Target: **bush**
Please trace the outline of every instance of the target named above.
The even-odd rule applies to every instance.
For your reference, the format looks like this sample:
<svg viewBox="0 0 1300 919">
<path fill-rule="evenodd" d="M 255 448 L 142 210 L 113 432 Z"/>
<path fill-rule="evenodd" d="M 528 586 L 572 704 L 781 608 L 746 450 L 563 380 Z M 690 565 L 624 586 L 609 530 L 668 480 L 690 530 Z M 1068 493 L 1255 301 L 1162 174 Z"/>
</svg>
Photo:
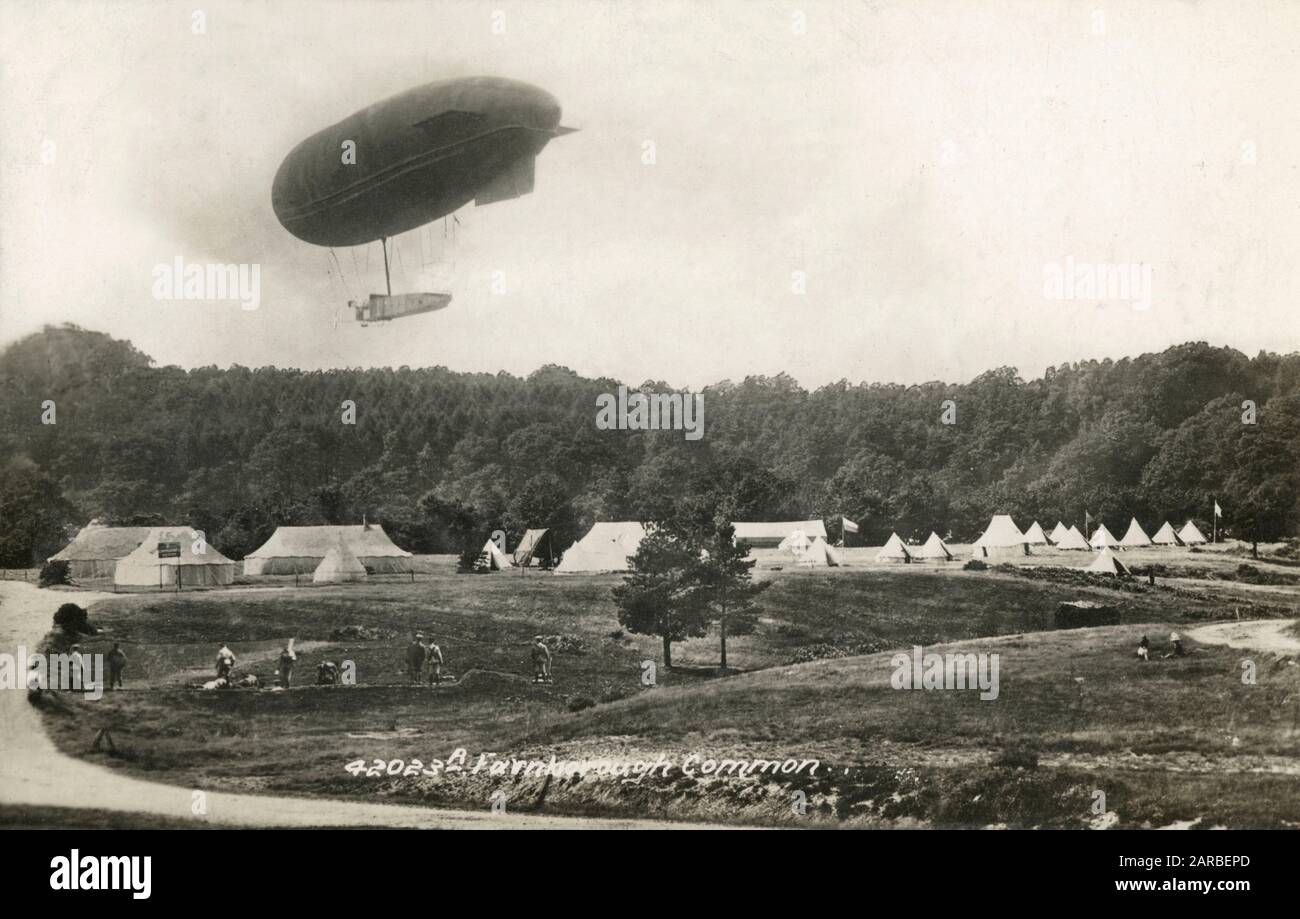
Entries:
<svg viewBox="0 0 1300 919">
<path fill-rule="evenodd" d="M 73 603 L 63 603 L 53 616 L 54 625 L 59 628 L 68 636 L 75 636 L 81 634 L 91 635 L 99 631 L 88 623 L 88 612 L 83 608 Z"/>
<path fill-rule="evenodd" d="M 569 711 L 575 713 L 594 706 L 596 704 L 594 700 L 589 697 L 583 696 L 578 696 L 569 700 L 567 707 Z"/>
<path fill-rule="evenodd" d="M 963 570 L 978 571 L 985 571 L 990 567 L 984 562 L 977 559 L 970 559 L 963 566 Z"/>
<path fill-rule="evenodd" d="M 483 557 L 480 549 L 472 548 L 467 548 L 459 554 L 457 569 L 457 573 L 480 573 L 489 570 L 489 565 Z"/>
<path fill-rule="evenodd" d="M 992 765 L 996 767 L 1032 770 L 1038 768 L 1038 755 L 1036 751 L 1027 745 L 1017 744 L 1003 747 L 992 759 Z"/>
<path fill-rule="evenodd" d="M 55 585 L 70 585 L 70 567 L 68 561 L 47 561 L 41 566 L 39 577 L 39 587 L 43 588 Z"/>
</svg>

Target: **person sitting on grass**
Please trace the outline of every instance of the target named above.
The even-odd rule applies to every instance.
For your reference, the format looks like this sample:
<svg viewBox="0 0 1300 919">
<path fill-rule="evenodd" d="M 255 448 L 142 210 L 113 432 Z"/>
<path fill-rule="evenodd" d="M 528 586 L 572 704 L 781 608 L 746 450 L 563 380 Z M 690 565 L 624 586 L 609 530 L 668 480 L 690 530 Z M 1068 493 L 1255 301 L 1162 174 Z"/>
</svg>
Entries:
<svg viewBox="0 0 1300 919">
<path fill-rule="evenodd" d="M 1138 658 L 1145 662 L 1149 660 L 1149 640 L 1147 636 L 1143 635 L 1140 641 L 1137 652 Z"/>
<path fill-rule="evenodd" d="M 551 681 L 552 654 L 548 646 L 544 643 L 543 636 L 536 635 L 534 641 L 531 652 L 531 658 L 533 666 L 535 683 Z"/>
<path fill-rule="evenodd" d="M 224 642 L 217 653 L 216 672 L 216 678 L 229 680 L 231 673 L 236 662 L 236 658 L 234 654 Z"/>
</svg>

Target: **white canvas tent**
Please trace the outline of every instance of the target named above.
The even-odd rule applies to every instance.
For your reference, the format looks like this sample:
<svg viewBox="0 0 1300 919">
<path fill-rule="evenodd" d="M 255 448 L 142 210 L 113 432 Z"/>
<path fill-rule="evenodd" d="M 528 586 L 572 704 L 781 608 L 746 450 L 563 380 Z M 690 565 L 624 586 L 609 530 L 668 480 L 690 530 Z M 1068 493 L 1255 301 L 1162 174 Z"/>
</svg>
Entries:
<svg viewBox="0 0 1300 919">
<path fill-rule="evenodd" d="M 1189 519 L 1181 530 L 1177 534 L 1184 544 L 1189 545 L 1206 544 L 1208 541 L 1194 523 Z"/>
<path fill-rule="evenodd" d="M 1116 575 L 1129 575 L 1129 569 L 1107 548 L 1103 548 L 1096 558 L 1084 569 L 1089 572 Z"/>
<path fill-rule="evenodd" d="M 1088 550 L 1091 548 L 1087 541 L 1077 527 L 1071 526 L 1061 537 L 1056 543 L 1056 548 L 1060 550 Z"/>
<path fill-rule="evenodd" d="M 1128 548 L 1143 547 L 1152 545 L 1152 541 L 1141 527 L 1136 518 L 1132 518 L 1129 526 L 1124 536 L 1119 542 L 1119 545 L 1124 548 Z"/>
<path fill-rule="evenodd" d="M 797 554 L 807 549 L 811 543 L 811 541 L 807 534 L 802 530 L 795 530 L 781 541 L 778 548 L 782 550 L 791 551 Z"/>
<path fill-rule="evenodd" d="M 825 540 L 827 536 L 823 520 L 816 520 L 773 522 L 733 522 L 735 542 L 745 542 L 752 548 L 779 548 L 784 540 L 796 531 L 802 531 L 810 541 L 819 536 Z"/>
<path fill-rule="evenodd" d="M 637 521 L 619 521 L 615 522 L 597 522 L 586 535 L 566 551 L 560 564 L 555 569 L 556 573 L 591 573 L 625 571 L 629 568 L 628 557 L 634 554 L 647 533 L 644 526 Z"/>
<path fill-rule="evenodd" d="M 74 579 L 106 578 L 113 577 L 118 561 L 127 556 L 146 539 L 151 527 L 120 527 L 106 526 L 96 519 L 80 530 L 70 543 L 47 561 L 68 561 L 70 577 Z"/>
<path fill-rule="evenodd" d="M 1152 544 L 1159 545 L 1181 546 L 1185 543 L 1167 520 L 1152 538 Z"/>
<path fill-rule="evenodd" d="M 935 532 L 931 532 L 930 536 L 921 547 L 909 550 L 914 559 L 930 561 L 951 561 L 954 557 L 942 539 Z"/>
<path fill-rule="evenodd" d="M 1036 520 L 1024 533 L 1026 542 L 1030 545 L 1047 545 L 1049 541 L 1046 535 Z"/>
<path fill-rule="evenodd" d="M 382 526 L 375 524 L 338 526 L 279 526 L 267 542 L 244 558 L 244 574 L 249 576 L 305 574 L 314 572 L 339 537 L 370 574 L 407 573 L 411 571 L 411 554 L 397 547 L 386 534 Z"/>
<path fill-rule="evenodd" d="M 892 533 L 885 544 L 875 556 L 875 561 L 895 563 L 909 563 L 913 556 L 896 533 Z"/>
<path fill-rule="evenodd" d="M 1010 515 L 994 515 L 985 531 L 973 544 L 973 556 L 978 557 L 986 557 L 998 555 L 1030 555 L 1028 543 L 1025 536 L 1014 523 Z"/>
<path fill-rule="evenodd" d="M 527 529 L 513 555 L 513 564 L 520 567 L 527 567 L 535 563 L 539 564 L 550 557 L 550 550 L 552 541 L 547 528 Z"/>
<path fill-rule="evenodd" d="M 1116 545 L 1118 541 L 1109 531 L 1103 523 L 1094 532 L 1089 541 L 1091 547 L 1098 549 Z"/>
<path fill-rule="evenodd" d="M 116 585 L 153 587 L 222 586 L 232 584 L 234 577 L 235 563 L 207 544 L 196 530 L 186 527 L 173 528 L 153 528 L 138 547 L 117 563 L 113 581 Z"/>
<path fill-rule="evenodd" d="M 487 558 L 489 570 L 503 570 L 512 566 L 512 561 L 510 557 L 505 555 L 490 538 L 483 547 L 480 554 Z"/>
<path fill-rule="evenodd" d="M 818 536 L 813 539 L 806 549 L 798 553 L 797 556 L 800 566 L 809 567 L 835 567 L 841 565 L 841 561 L 834 549 L 830 547 L 825 540 Z"/>
<path fill-rule="evenodd" d="M 337 583 L 365 581 L 368 575 L 364 566 L 347 547 L 343 539 L 339 536 L 313 573 L 313 583 Z"/>
<path fill-rule="evenodd" d="M 1059 520 L 1052 532 L 1048 535 L 1048 539 L 1051 544 L 1056 545 L 1071 531 Z"/>
</svg>

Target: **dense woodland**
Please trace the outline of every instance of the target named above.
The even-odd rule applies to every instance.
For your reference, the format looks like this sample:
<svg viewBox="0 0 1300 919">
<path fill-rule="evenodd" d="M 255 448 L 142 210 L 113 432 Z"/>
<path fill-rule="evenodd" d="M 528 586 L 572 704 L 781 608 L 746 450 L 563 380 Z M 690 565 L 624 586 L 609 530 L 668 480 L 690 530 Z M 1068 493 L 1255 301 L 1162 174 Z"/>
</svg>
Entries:
<svg viewBox="0 0 1300 919">
<path fill-rule="evenodd" d="M 721 382 L 704 390 L 704 438 L 692 443 L 679 431 L 598 430 L 596 397 L 630 381 L 586 379 L 562 367 L 546 366 L 527 376 L 456 373 L 441 367 L 323 371 L 159 367 L 129 343 L 73 327 L 46 328 L 0 354 L 0 567 L 32 565 L 60 547 L 74 528 L 97 516 L 114 523 L 182 523 L 202 529 L 220 551 L 239 559 L 280 525 L 380 521 L 398 544 L 414 552 L 457 552 L 498 528 L 508 531 L 511 548 L 526 526 L 554 526 L 563 548 L 597 519 L 662 520 L 704 506 L 731 520 L 824 517 L 834 537 L 843 513 L 863 527 L 850 543 L 880 544 L 893 529 L 905 538 L 923 538 L 933 529 L 958 541 L 971 540 L 994 512 L 1012 513 L 1018 522 L 1082 523 L 1085 510 L 1120 534 L 1133 514 L 1146 525 L 1192 518 L 1208 532 L 1212 498 L 1223 506 L 1228 534 L 1259 540 L 1297 534 L 1300 516 L 1300 355 L 1246 354 L 1193 342 L 1134 359 L 1089 361 L 1052 367 L 1032 381 L 1003 366 L 963 384 L 832 384 L 809 393 L 787 375 Z M 355 424 L 343 424 L 343 401 L 356 402 Z M 944 400 L 955 402 L 955 424 L 943 424 Z M 44 400 L 54 400 L 54 424 L 42 423 Z M 670 391 L 668 382 L 646 381 L 640 390 Z"/>
</svg>

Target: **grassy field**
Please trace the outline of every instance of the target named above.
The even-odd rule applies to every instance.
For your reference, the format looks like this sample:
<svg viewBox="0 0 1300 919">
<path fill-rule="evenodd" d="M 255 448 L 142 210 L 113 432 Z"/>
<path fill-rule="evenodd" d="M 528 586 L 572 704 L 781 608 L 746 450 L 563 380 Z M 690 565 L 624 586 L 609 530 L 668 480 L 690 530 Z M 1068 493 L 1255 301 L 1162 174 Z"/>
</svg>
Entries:
<svg viewBox="0 0 1300 919">
<path fill-rule="evenodd" d="M 1221 618 L 1297 615 L 1300 590 L 1207 579 L 1199 554 L 1164 560 L 1193 567 L 1193 577 L 1160 576 L 1157 586 L 1090 579 L 1052 580 L 1041 571 L 879 566 L 801 572 L 762 559 L 758 578 L 771 581 L 757 633 L 729 641 L 729 663 L 746 673 L 719 678 L 714 636 L 677 645 L 674 670 L 658 669 L 656 687 L 641 685 L 642 661 L 659 657 L 658 640 L 621 631 L 609 593 L 618 576 L 455 575 L 449 559 L 422 560 L 418 580 L 332 587 L 299 587 L 122 595 L 95 607 L 93 619 L 106 633 L 82 646 L 101 652 L 117 639 L 128 653 L 127 690 L 94 702 L 63 696 L 47 708 L 47 725 L 63 749 L 138 775 L 195 787 L 387 799 L 439 805 L 487 806 L 494 791 L 506 790 L 514 807 L 558 812 L 770 823 L 857 825 L 1093 825 L 1093 792 L 1104 790 L 1122 825 L 1161 825 L 1202 815 L 1204 825 L 1300 825 L 1297 667 L 1261 660 L 1255 687 L 1240 683 L 1237 651 L 1195 647 L 1187 657 L 1139 664 L 1132 655 L 1139 635 L 1148 633 L 1159 648 L 1170 629 Z M 441 759 L 455 748 L 533 756 L 815 756 L 830 772 L 778 780 L 673 777 L 630 783 L 477 776 L 357 778 L 343 769 L 350 761 Z M 900 692 L 889 689 L 890 649 L 948 643 L 1001 655 L 1001 693 L 995 703 L 961 692 Z M 322 659 L 354 661 L 357 686 L 273 692 L 198 692 L 223 641 L 240 656 L 240 670 L 270 680 L 277 651 L 290 636 L 298 640 L 297 684 L 309 684 Z M 402 651 L 416 628 L 436 636 L 456 681 L 436 690 L 405 683 Z M 1119 606 L 1123 625 L 1108 629 L 1049 632 L 1058 603 L 1079 598 Z M 534 634 L 559 637 L 553 685 L 532 684 L 526 646 Z M 90 741 L 101 726 L 111 726 L 120 756 L 89 753 Z M 331 639 L 345 626 L 366 626 L 387 636 L 370 642 Z M 795 817 L 788 800 L 800 790 L 809 802 L 806 816 Z M 1229 574 L 1241 559 L 1215 556 L 1211 563 Z"/>
</svg>

